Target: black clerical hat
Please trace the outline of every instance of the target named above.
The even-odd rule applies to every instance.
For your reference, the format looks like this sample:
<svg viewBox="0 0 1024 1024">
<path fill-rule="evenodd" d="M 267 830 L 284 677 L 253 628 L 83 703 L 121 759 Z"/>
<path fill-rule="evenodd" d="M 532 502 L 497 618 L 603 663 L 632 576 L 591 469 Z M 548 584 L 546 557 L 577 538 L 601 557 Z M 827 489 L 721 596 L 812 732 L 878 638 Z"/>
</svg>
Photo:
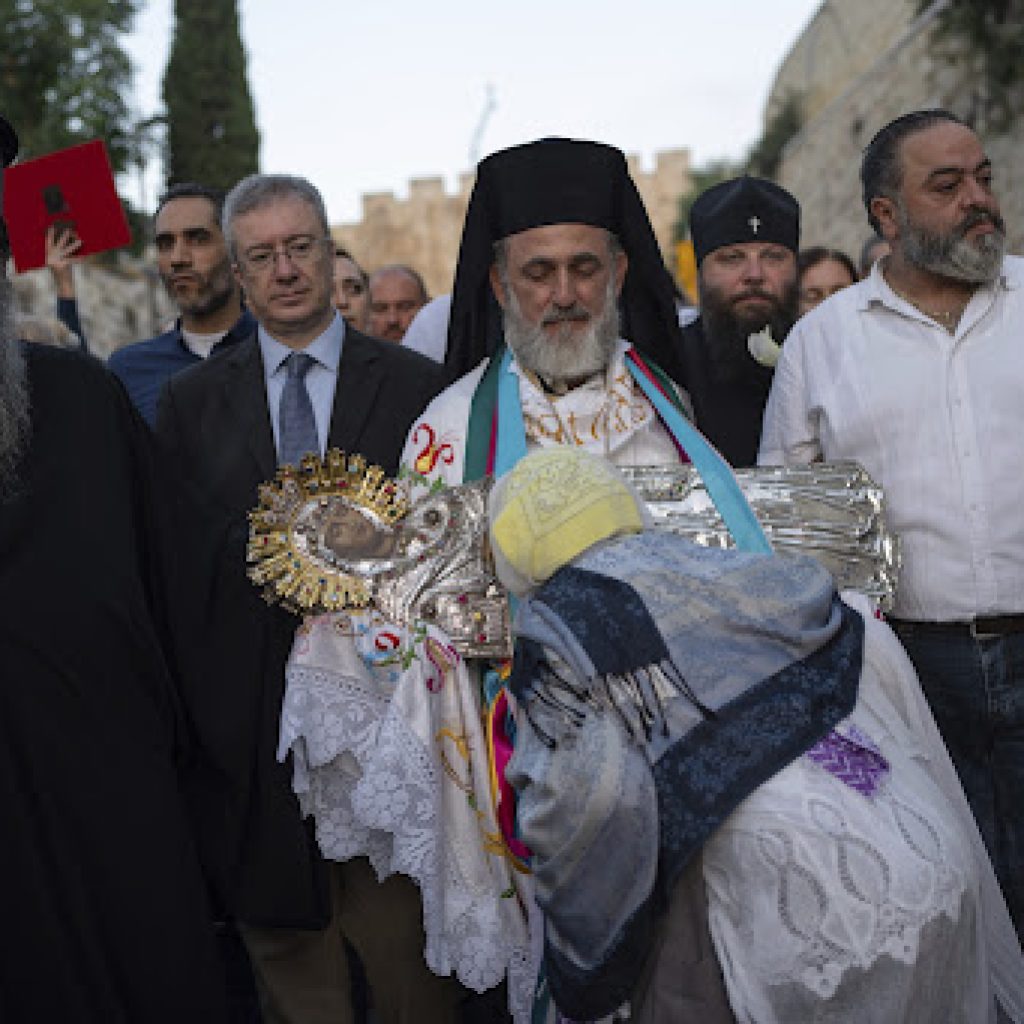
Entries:
<svg viewBox="0 0 1024 1024">
<path fill-rule="evenodd" d="M 527 229 L 554 224 L 580 223 L 604 228 L 615 234 L 629 261 L 620 301 L 623 336 L 671 373 L 681 340 L 675 308 L 673 283 L 662 258 L 648 217 L 621 150 L 600 143 L 551 137 L 494 153 L 480 162 L 466 215 L 454 285 L 445 364 L 453 378 L 468 372 L 496 350 L 502 339 L 501 312 L 491 292 L 489 276 L 495 242 Z"/>
<path fill-rule="evenodd" d="M 0 115 L 0 166 L 6 166 L 12 162 L 17 154 L 18 148 L 18 139 L 13 127 Z"/>
<path fill-rule="evenodd" d="M 692 205 L 690 215 L 690 232 L 698 265 L 709 252 L 726 245 L 747 242 L 768 242 L 780 244 L 796 253 L 799 247 L 800 207 L 795 198 L 783 188 L 768 180 L 746 176 L 719 183 L 703 192 Z"/>
</svg>

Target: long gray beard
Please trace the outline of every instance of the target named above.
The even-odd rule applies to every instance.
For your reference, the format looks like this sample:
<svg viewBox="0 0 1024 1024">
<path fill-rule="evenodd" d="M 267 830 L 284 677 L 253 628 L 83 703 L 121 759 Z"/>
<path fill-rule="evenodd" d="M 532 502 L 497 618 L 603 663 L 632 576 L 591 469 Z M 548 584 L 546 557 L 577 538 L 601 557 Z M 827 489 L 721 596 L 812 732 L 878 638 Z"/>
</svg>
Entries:
<svg viewBox="0 0 1024 1024">
<path fill-rule="evenodd" d="M 514 292 L 506 286 L 508 305 L 504 312 L 504 331 L 505 341 L 522 367 L 535 373 L 549 385 L 581 380 L 603 371 L 608 366 L 620 332 L 620 320 L 614 281 L 610 279 L 603 310 L 598 317 L 591 320 L 582 334 L 573 337 L 571 322 L 561 324 L 557 337 L 551 338 L 542 324 L 532 325 L 524 318 Z"/>
<path fill-rule="evenodd" d="M 973 284 L 989 284 L 1000 275 L 1006 246 L 1005 225 L 1002 218 L 981 211 L 971 212 L 958 227 L 944 235 L 931 232 L 911 222 L 902 208 L 897 205 L 897 214 L 905 258 L 908 263 L 942 277 Z M 966 238 L 966 232 L 980 222 L 992 222 L 997 230 L 989 234 L 981 235 L 973 242 Z"/>
<path fill-rule="evenodd" d="M 13 288 L 10 282 L 0 277 L 0 503 L 5 502 L 16 490 L 19 460 L 29 437 L 29 390 L 25 358 L 14 336 L 13 325 Z"/>
</svg>

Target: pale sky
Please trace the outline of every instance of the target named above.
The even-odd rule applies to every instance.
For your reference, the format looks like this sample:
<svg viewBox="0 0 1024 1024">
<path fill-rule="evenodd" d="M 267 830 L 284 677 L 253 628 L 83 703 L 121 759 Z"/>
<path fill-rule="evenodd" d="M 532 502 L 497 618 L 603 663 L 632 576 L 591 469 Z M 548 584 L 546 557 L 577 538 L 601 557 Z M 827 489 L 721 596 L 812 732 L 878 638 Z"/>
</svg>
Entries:
<svg viewBox="0 0 1024 1024">
<path fill-rule="evenodd" d="M 502 7 L 482 0 L 369 0 L 332 3 L 307 0 L 239 0 L 242 31 L 261 139 L 261 170 L 303 174 L 322 190 L 333 223 L 359 219 L 361 193 L 388 190 L 404 197 L 408 178 L 441 175 L 453 189 L 457 174 L 471 168 L 471 143 L 486 106 L 488 85 L 493 86 L 495 105 L 481 135 L 479 155 L 548 134 L 595 139 L 638 153 L 648 167 L 656 150 L 689 147 L 694 162 L 741 156 L 760 133 L 764 103 L 781 60 L 821 3 L 815 0 L 525 0 Z M 160 108 L 160 85 L 171 39 L 173 0 L 149 0 L 127 44 L 137 66 L 136 109 L 147 116 Z M 146 181 L 142 202 L 150 209 L 163 180 L 155 168 Z M 127 190 L 139 199 L 136 183 Z"/>
</svg>

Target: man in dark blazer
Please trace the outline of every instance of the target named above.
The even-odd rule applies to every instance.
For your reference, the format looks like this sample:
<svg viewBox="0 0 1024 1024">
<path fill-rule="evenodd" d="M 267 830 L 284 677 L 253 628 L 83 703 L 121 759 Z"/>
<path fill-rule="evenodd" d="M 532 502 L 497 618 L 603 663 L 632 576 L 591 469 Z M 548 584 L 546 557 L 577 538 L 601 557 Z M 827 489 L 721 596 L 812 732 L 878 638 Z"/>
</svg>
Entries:
<svg viewBox="0 0 1024 1024">
<path fill-rule="evenodd" d="M 245 576 L 246 513 L 257 504 L 257 486 L 273 477 L 278 464 L 295 463 L 304 452 L 340 447 L 394 472 L 409 424 L 444 383 L 440 366 L 401 347 L 376 341 L 345 325 L 331 303 L 333 248 L 322 200 L 312 185 L 300 178 L 256 175 L 239 182 L 224 204 L 224 231 L 236 275 L 259 326 L 229 350 L 171 379 L 159 400 L 156 431 L 205 508 L 197 546 L 183 545 L 181 571 L 194 585 L 193 610 L 207 637 L 187 675 L 193 682 L 186 697 L 198 740 L 192 799 L 201 846 L 216 892 L 228 912 L 237 918 L 257 975 L 265 1019 L 271 1022 L 343 1024 L 353 1019 L 344 941 L 349 940 L 363 959 L 378 1021 L 453 1022 L 463 992 L 453 980 L 432 976 L 423 959 L 422 913 L 418 893 L 410 879 L 396 875 L 379 884 L 365 858 L 327 866 L 319 854 L 310 821 L 303 821 L 291 785 L 291 764 L 277 762 L 277 739 L 286 664 L 298 620 L 280 608 L 267 606 Z"/>
</svg>

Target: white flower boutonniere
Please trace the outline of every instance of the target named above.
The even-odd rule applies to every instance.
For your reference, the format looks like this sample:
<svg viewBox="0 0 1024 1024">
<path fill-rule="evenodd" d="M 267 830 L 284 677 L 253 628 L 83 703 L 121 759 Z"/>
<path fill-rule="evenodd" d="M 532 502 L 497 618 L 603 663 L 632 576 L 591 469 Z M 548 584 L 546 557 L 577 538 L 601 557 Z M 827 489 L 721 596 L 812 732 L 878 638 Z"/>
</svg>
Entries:
<svg viewBox="0 0 1024 1024">
<path fill-rule="evenodd" d="M 765 327 L 762 331 L 749 335 L 747 342 L 747 347 L 750 354 L 757 363 L 768 368 L 774 368 L 778 361 L 781 350 L 781 345 L 774 341 L 769 327 Z"/>
</svg>

